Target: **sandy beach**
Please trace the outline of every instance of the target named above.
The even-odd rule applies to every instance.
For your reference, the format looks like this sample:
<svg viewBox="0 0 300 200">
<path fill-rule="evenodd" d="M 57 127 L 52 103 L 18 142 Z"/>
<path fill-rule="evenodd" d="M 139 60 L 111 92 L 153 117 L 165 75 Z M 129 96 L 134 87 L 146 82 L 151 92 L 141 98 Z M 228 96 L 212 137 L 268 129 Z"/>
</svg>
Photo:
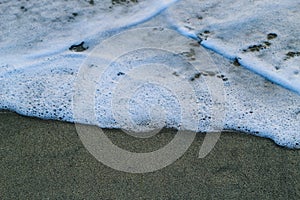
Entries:
<svg viewBox="0 0 300 200">
<path fill-rule="evenodd" d="M 286 149 L 276 145 L 270 140 L 242 134 L 232 133 L 223 133 L 217 144 L 210 154 L 203 159 L 197 158 L 200 145 L 204 139 L 204 135 L 198 134 L 192 145 L 184 155 L 173 164 L 155 172 L 143 174 L 133 174 L 117 171 L 106 166 L 99 162 L 85 149 L 76 132 L 74 124 L 55 121 L 49 121 L 25 117 L 2 110 L 0 124 L 1 141 L 0 148 L 0 174 L 1 178 L 0 187 L 0 193 L 1 199 L 255 199 L 300 199 L 300 151 Z M 150 142 L 140 142 L 127 136 L 119 130 L 106 130 L 105 132 L 115 144 L 130 150 L 141 151 L 148 151 L 154 147 L 158 147 L 172 138 L 172 130 L 158 135 L 156 139 L 148 139 Z"/>
<path fill-rule="evenodd" d="M 0 109 L 8 109 L 37 118 L 23 116 L 10 111 L 0 110 L 0 200 L 31 199 L 104 199 L 173 199 L 300 199 L 300 151 L 277 146 L 274 141 L 262 137 L 274 138 L 277 143 L 287 147 L 300 148 L 300 98 L 300 78 L 299 1 L 223 1 L 168 0 L 152 1 L 123 0 L 103 1 L 90 0 L 72 1 L 1 1 L 0 70 Z M 207 124 L 217 122 L 210 127 L 221 127 L 257 134 L 262 138 L 240 132 L 224 131 L 212 151 L 204 158 L 197 158 L 206 134 L 198 133 L 192 144 L 182 157 L 163 169 L 148 173 L 134 174 L 115 170 L 97 160 L 84 146 L 74 124 L 62 121 L 74 121 L 93 124 L 97 119 L 103 127 L 121 127 L 129 121 L 125 111 L 132 114 L 138 125 L 157 125 L 165 114 L 167 127 L 193 127 L 188 130 L 207 130 Z M 117 146 L 131 152 L 152 152 L 163 147 L 174 138 L 176 130 L 164 129 L 158 134 L 148 139 L 137 139 L 118 129 L 104 129 L 105 134 Z M 132 107 L 123 111 L 125 103 Z M 189 126 L 182 126 L 182 118 Z M 61 121 L 45 120 L 38 118 L 62 120 Z M 92 114 L 91 109 L 100 116 Z"/>
</svg>

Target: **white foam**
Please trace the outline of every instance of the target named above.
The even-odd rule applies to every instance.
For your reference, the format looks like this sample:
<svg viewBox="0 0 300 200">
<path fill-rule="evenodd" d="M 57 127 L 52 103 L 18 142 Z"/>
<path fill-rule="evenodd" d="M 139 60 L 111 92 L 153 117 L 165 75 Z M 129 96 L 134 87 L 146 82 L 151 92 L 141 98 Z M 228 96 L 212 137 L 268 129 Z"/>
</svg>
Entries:
<svg viewBox="0 0 300 200">
<path fill-rule="evenodd" d="M 93 6 L 86 0 L 68 2 L 59 0 L 51 1 L 42 0 L 33 2 L 23 1 L 19 2 L 7 1 L 1 2 L 0 6 L 1 12 L 1 20 L 0 27 L 1 31 L 0 40 L 0 54 L 1 58 L 0 62 L 0 66 L 4 66 L 8 64 L 13 65 L 14 68 L 22 68 L 56 56 L 60 57 L 63 53 L 69 53 L 69 48 L 71 45 L 78 44 L 83 41 L 91 48 L 104 38 L 109 36 L 111 33 L 120 31 L 124 29 L 149 19 L 163 10 L 169 5 L 177 0 L 149 1 L 143 0 L 138 3 L 120 4 L 112 5 L 111 0 L 94 1 Z"/>
<path fill-rule="evenodd" d="M 1 2 L 0 7 L 1 12 L 0 59 L 1 98 L 0 105 L 1 108 L 10 109 L 26 115 L 52 119 L 59 119 L 69 121 L 73 121 L 71 112 L 72 86 L 78 69 L 92 48 L 102 40 L 112 34 L 134 25 L 142 22 L 154 16 L 176 0 L 152 1 L 139 1 L 139 3 L 120 4 L 112 5 L 111 0 L 99 1 L 94 1 L 93 5 L 84 0 L 71 2 L 63 1 L 48 1 L 44 0 L 31 2 L 25 1 L 18 2 L 10 1 Z M 73 52 L 69 51 L 69 46 L 79 43 L 84 40 L 86 45 L 90 48 L 84 52 Z"/>
<path fill-rule="evenodd" d="M 300 4 L 276 0 L 271 7 L 266 0 L 251 4 L 247 1 L 228 1 L 228 10 L 222 1 L 183 1 L 168 12 L 170 25 L 186 37 L 163 28 L 149 31 L 149 35 L 144 36 L 138 31 L 129 28 L 140 23 L 141 27 L 160 24 L 166 26 L 165 15 L 151 18 L 176 1 L 143 1 L 129 6 L 119 5 L 109 8 L 111 1 L 96 1 L 94 6 L 83 0 L 73 4 L 63 1 L 45 1 L 16 3 L 10 0 L 0 3 L 3 19 L 8 23 L 0 23 L 0 29 L 4 31 L 0 36 L 0 108 L 9 109 L 28 116 L 92 124 L 107 128 L 148 129 L 164 126 L 199 131 L 215 131 L 221 128 L 241 131 L 259 136 L 273 139 L 277 144 L 292 148 L 299 148 L 300 138 L 299 128 L 300 96 L 271 82 L 232 62 L 238 56 L 240 64 L 288 88 L 298 91 L 299 81 L 296 72 L 299 68 L 297 55 L 284 61 L 287 51 L 298 51 L 300 37 L 296 37 L 300 26 L 292 19 L 300 15 L 295 12 Z M 277 38 L 270 40 L 271 46 L 258 52 L 241 52 L 244 48 L 267 41 L 266 35 L 272 32 L 277 34 Z M 208 47 L 222 55 L 218 55 L 197 45 L 197 33 L 209 30 L 211 34 L 202 35 L 202 45 Z M 85 41 L 88 50 L 81 52 L 68 51 L 70 46 Z M 119 57 L 109 57 L 127 48 L 131 49 L 144 47 L 144 49 L 124 53 Z M 74 106 L 79 104 L 86 109 L 79 116 L 74 113 Z M 114 43 L 106 43 L 102 40 L 126 29 L 130 31 L 106 40 Z M 262 26 L 269 21 L 267 17 L 275 17 L 270 26 Z M 279 18 L 284 14 L 294 13 L 287 18 Z M 73 83 L 83 83 L 79 89 Z M 127 101 L 128 111 L 123 107 Z M 199 20 L 199 9 L 203 19 Z M 78 13 L 72 19 L 72 13 Z M 100 53 L 101 57 L 92 57 Z M 185 28 L 187 24 L 193 29 Z M 150 19 L 150 23 L 142 23 Z M 253 30 L 253 26 L 261 28 Z M 93 85 L 92 94 L 89 89 Z M 279 64 L 279 69 L 273 68 Z"/>
</svg>

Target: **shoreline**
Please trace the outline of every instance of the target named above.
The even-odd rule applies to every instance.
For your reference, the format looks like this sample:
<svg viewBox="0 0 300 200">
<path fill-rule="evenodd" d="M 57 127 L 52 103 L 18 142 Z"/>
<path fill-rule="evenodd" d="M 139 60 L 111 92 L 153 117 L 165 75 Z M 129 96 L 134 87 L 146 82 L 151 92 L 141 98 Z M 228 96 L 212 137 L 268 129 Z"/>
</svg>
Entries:
<svg viewBox="0 0 300 200">
<path fill-rule="evenodd" d="M 75 125 L 70 123 L 26 117 L 10 112 L 1 112 L 0 131 L 1 135 L 0 172 L 2 179 L 0 186 L 1 199 L 29 198 L 40 199 L 46 198 L 53 199 L 80 199 L 84 198 L 91 199 L 99 198 L 106 199 L 122 199 L 127 198 L 138 199 L 179 199 L 186 198 L 190 199 L 231 198 L 298 199 L 300 195 L 300 151 L 288 149 L 278 146 L 271 140 L 250 135 L 231 132 L 222 133 L 221 137 L 212 151 L 204 159 L 198 159 L 199 148 L 206 134 L 198 134 L 190 147 L 184 155 L 172 164 L 158 171 L 142 174 L 133 174 L 117 171 L 106 166 L 99 162 L 85 149 L 76 132 Z M 170 130 L 163 134 L 158 134 L 158 139 L 149 139 L 148 143 L 138 141 L 120 134 L 121 130 L 105 130 L 108 136 L 121 147 L 129 147 L 129 150 L 147 151 L 147 148 L 158 148 L 169 141 L 172 135 Z"/>
</svg>

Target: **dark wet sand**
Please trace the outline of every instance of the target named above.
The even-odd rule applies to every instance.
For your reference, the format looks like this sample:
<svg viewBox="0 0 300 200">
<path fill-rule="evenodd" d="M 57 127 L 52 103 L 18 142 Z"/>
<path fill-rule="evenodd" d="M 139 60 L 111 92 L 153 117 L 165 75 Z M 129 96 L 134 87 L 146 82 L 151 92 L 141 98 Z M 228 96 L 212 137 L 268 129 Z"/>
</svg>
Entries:
<svg viewBox="0 0 300 200">
<path fill-rule="evenodd" d="M 203 159 L 197 159 L 198 152 L 205 135 L 199 134 L 190 148 L 181 158 L 171 165 L 159 171 L 145 174 L 132 174 L 116 171 L 98 162 L 84 147 L 79 139 L 73 124 L 35 119 L 21 116 L 13 113 L 2 112 L 0 123 L 1 140 L 0 145 L 0 199 L 300 199 L 300 150 L 290 150 L 279 147 L 269 140 L 247 135 L 232 133 L 224 133 L 211 153 Z M 144 151 L 153 146 L 157 147 L 170 140 L 171 133 L 159 134 L 157 139 L 151 140 L 147 143 L 132 140 L 117 130 L 106 130 L 110 138 L 121 146 L 131 146 L 134 150 Z"/>
</svg>

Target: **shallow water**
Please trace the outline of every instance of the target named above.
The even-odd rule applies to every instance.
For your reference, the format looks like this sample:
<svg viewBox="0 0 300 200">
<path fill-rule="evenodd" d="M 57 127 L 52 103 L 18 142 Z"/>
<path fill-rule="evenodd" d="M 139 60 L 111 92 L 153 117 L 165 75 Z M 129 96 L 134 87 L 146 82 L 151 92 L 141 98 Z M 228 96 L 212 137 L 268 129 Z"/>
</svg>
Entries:
<svg viewBox="0 0 300 200">
<path fill-rule="evenodd" d="M 224 129 L 238 130 L 256 135 L 273 139 L 277 144 L 292 148 L 299 148 L 300 130 L 299 64 L 300 58 L 299 26 L 298 2 L 278 0 L 274 2 L 262 1 L 258 3 L 251 1 L 195 1 L 191 0 L 179 1 L 141 1 L 134 3 L 112 5 L 110 1 L 96 1 L 92 4 L 83 0 L 70 3 L 63 1 L 16 2 L 2 1 L 0 5 L 1 14 L 0 57 L 0 108 L 12 110 L 25 115 L 51 119 L 92 124 L 107 128 L 123 128 L 138 131 L 147 131 L 165 126 L 172 128 L 212 132 Z"/>
</svg>

